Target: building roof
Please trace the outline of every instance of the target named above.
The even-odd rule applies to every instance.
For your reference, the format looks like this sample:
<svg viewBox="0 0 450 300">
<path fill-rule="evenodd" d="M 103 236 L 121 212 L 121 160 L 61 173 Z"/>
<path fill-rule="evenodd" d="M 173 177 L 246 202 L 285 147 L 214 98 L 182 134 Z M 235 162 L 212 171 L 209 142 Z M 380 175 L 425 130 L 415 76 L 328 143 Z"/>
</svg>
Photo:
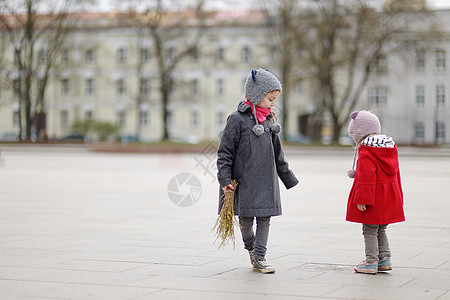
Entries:
<svg viewBox="0 0 450 300">
<path fill-rule="evenodd" d="M 138 13 L 113 11 L 98 13 L 86 12 L 72 13 L 67 15 L 68 26 L 80 29 L 95 29 L 106 28 L 129 27 L 134 27 L 140 24 L 144 26 L 154 21 L 158 22 L 158 26 L 169 27 L 180 25 L 190 27 L 196 27 L 202 25 L 208 27 L 257 26 L 262 26 L 266 23 L 267 15 L 264 11 L 258 10 L 212 11 L 205 11 L 198 14 L 194 9 L 182 11 L 166 12 L 159 14 L 154 11 L 149 11 Z M 0 15 L 0 19 L 4 21 L 0 23 L 0 29 L 6 29 L 5 22 L 11 27 L 23 28 L 23 24 L 26 19 L 26 15 Z M 55 15 L 38 15 L 35 20 L 40 28 L 44 28 L 48 26 L 53 19 L 55 19 Z"/>
</svg>

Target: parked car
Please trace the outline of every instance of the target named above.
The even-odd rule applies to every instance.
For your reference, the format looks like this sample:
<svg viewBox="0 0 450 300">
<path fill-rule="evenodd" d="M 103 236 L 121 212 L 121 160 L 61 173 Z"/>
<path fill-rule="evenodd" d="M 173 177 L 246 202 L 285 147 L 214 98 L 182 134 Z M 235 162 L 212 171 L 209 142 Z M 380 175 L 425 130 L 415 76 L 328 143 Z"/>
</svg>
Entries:
<svg viewBox="0 0 450 300">
<path fill-rule="evenodd" d="M 171 134 L 169 138 L 170 141 L 173 142 L 180 143 L 197 144 L 200 142 L 199 138 L 196 136 L 187 135 L 177 134 Z"/>
<path fill-rule="evenodd" d="M 353 140 L 348 134 L 344 134 L 339 137 L 339 144 L 342 145 L 354 145 L 354 141 Z"/>
<path fill-rule="evenodd" d="M 119 136 L 119 139 L 121 143 L 125 144 L 134 142 L 138 142 L 139 140 L 137 135 L 127 134 L 123 134 Z"/>
<path fill-rule="evenodd" d="M 84 143 L 86 140 L 86 136 L 82 134 L 72 134 L 68 135 L 59 139 L 58 138 L 58 142 L 76 143 Z"/>
<path fill-rule="evenodd" d="M 290 143 L 301 144 L 309 144 L 311 143 L 311 139 L 308 137 L 299 133 L 295 134 L 287 134 L 286 139 L 286 141 Z"/>
<path fill-rule="evenodd" d="M 15 141 L 19 141 L 20 140 L 19 131 L 17 130 L 10 130 L 12 131 L 7 131 L 0 133 L 0 141 L 11 142 Z"/>
<path fill-rule="evenodd" d="M 144 137 L 131 134 L 123 134 L 118 137 L 118 139 L 121 143 L 126 144 L 131 142 L 149 143 L 156 142 Z"/>
</svg>

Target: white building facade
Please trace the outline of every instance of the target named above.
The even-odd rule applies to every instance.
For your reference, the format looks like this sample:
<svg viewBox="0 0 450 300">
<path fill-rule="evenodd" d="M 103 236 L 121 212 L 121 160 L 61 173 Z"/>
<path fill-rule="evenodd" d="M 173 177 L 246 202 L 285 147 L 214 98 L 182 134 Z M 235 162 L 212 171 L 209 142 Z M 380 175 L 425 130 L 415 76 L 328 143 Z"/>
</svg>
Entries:
<svg viewBox="0 0 450 300">
<path fill-rule="evenodd" d="M 372 110 L 379 116 L 382 126 L 382 131 L 394 137 L 397 142 L 403 144 L 450 144 L 450 107 L 449 103 L 450 75 L 449 57 L 450 49 L 450 36 L 448 30 L 450 23 L 450 10 L 439 10 L 434 12 L 434 16 L 444 31 L 442 37 L 425 47 L 411 48 L 407 52 L 386 57 L 385 70 L 371 77 L 364 92 L 363 97 L 358 104 L 360 108 L 368 108 Z"/>
<path fill-rule="evenodd" d="M 144 140 L 157 141 L 162 137 L 162 106 L 159 92 L 157 68 L 152 39 L 148 36 L 141 36 L 136 28 L 117 25 L 110 14 L 100 14 L 72 33 L 62 52 L 59 66 L 53 73 L 46 92 L 47 133 L 49 137 L 61 137 L 71 133 L 71 125 L 78 120 L 94 120 L 107 121 L 118 125 L 122 135 L 140 135 Z M 175 71 L 176 87 L 169 104 L 169 131 L 173 137 L 190 137 L 194 140 L 218 140 L 228 115 L 236 109 L 238 102 L 244 100 L 243 85 L 251 69 L 260 67 L 267 68 L 278 75 L 267 46 L 267 31 L 264 26 L 264 14 L 257 12 L 228 14 L 227 22 L 216 22 L 208 28 L 201 40 L 198 57 L 185 59 Z M 448 57 L 450 50 L 450 39 L 444 39 L 430 49 L 413 49 L 403 56 L 387 56 L 386 61 L 386 70 L 371 77 L 356 109 L 371 109 L 377 113 L 382 123 L 382 131 L 394 137 L 397 142 L 403 144 L 450 144 L 450 107 L 448 103 L 450 80 Z M 312 113 L 314 90 L 306 85 L 293 90 L 290 96 L 289 121 L 287 133 L 294 134 L 299 133 L 299 117 Z M 18 129 L 18 108 L 17 99 L 10 89 L 2 89 L 0 93 L 0 132 Z M 436 12 L 444 24 L 450 17 L 450 9 Z M 7 49 L 5 53 L 6 61 L 12 62 L 13 50 Z M 138 110 L 136 99 L 139 95 L 143 100 Z M 176 43 L 170 51 L 177 51 Z M 277 103 L 278 112 L 281 105 Z"/>
</svg>

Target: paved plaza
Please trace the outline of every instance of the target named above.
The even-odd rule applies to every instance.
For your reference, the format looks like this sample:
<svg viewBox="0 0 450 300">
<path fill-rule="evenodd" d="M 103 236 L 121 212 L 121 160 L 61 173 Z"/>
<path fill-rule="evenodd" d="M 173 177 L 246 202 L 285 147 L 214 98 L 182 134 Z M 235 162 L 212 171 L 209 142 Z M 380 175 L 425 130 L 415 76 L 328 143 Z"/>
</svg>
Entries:
<svg viewBox="0 0 450 300">
<path fill-rule="evenodd" d="M 153 154 L 95 153 L 81 147 L 54 148 L 44 147 L 0 147 L 4 165 L 0 169 L 0 299 L 215 299 L 421 299 L 450 300 L 450 152 L 431 149 L 399 148 L 407 222 L 390 225 L 388 229 L 394 268 L 391 272 L 367 275 L 353 273 L 353 267 L 364 258 L 361 224 L 345 222 L 346 200 L 352 181 L 345 174 L 352 164 L 353 149 L 286 148 L 286 156 L 300 181 L 298 186 L 288 191 L 282 186 L 283 216 L 272 218 L 267 259 L 278 271 L 274 274 L 262 274 L 253 272 L 239 235 L 235 249 L 231 246 L 218 250 L 211 230 L 216 220 L 218 187 L 215 178 L 216 171 L 211 153 L 171 154 Z M 188 184 L 181 185 L 184 178 Z"/>
</svg>

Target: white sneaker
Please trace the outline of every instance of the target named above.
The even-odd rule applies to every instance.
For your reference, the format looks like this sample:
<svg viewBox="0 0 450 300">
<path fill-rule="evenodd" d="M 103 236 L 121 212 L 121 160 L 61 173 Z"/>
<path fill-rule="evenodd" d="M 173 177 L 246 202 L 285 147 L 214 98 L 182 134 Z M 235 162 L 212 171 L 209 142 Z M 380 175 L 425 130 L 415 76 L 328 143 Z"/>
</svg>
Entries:
<svg viewBox="0 0 450 300">
<path fill-rule="evenodd" d="M 254 249 L 252 250 L 248 250 L 250 259 L 252 265 L 254 265 L 255 261 L 255 258 Z"/>
<path fill-rule="evenodd" d="M 255 260 L 253 264 L 253 271 L 257 272 L 266 273 L 275 273 L 276 269 L 266 262 L 265 258 L 260 256 L 255 256 Z"/>
</svg>

